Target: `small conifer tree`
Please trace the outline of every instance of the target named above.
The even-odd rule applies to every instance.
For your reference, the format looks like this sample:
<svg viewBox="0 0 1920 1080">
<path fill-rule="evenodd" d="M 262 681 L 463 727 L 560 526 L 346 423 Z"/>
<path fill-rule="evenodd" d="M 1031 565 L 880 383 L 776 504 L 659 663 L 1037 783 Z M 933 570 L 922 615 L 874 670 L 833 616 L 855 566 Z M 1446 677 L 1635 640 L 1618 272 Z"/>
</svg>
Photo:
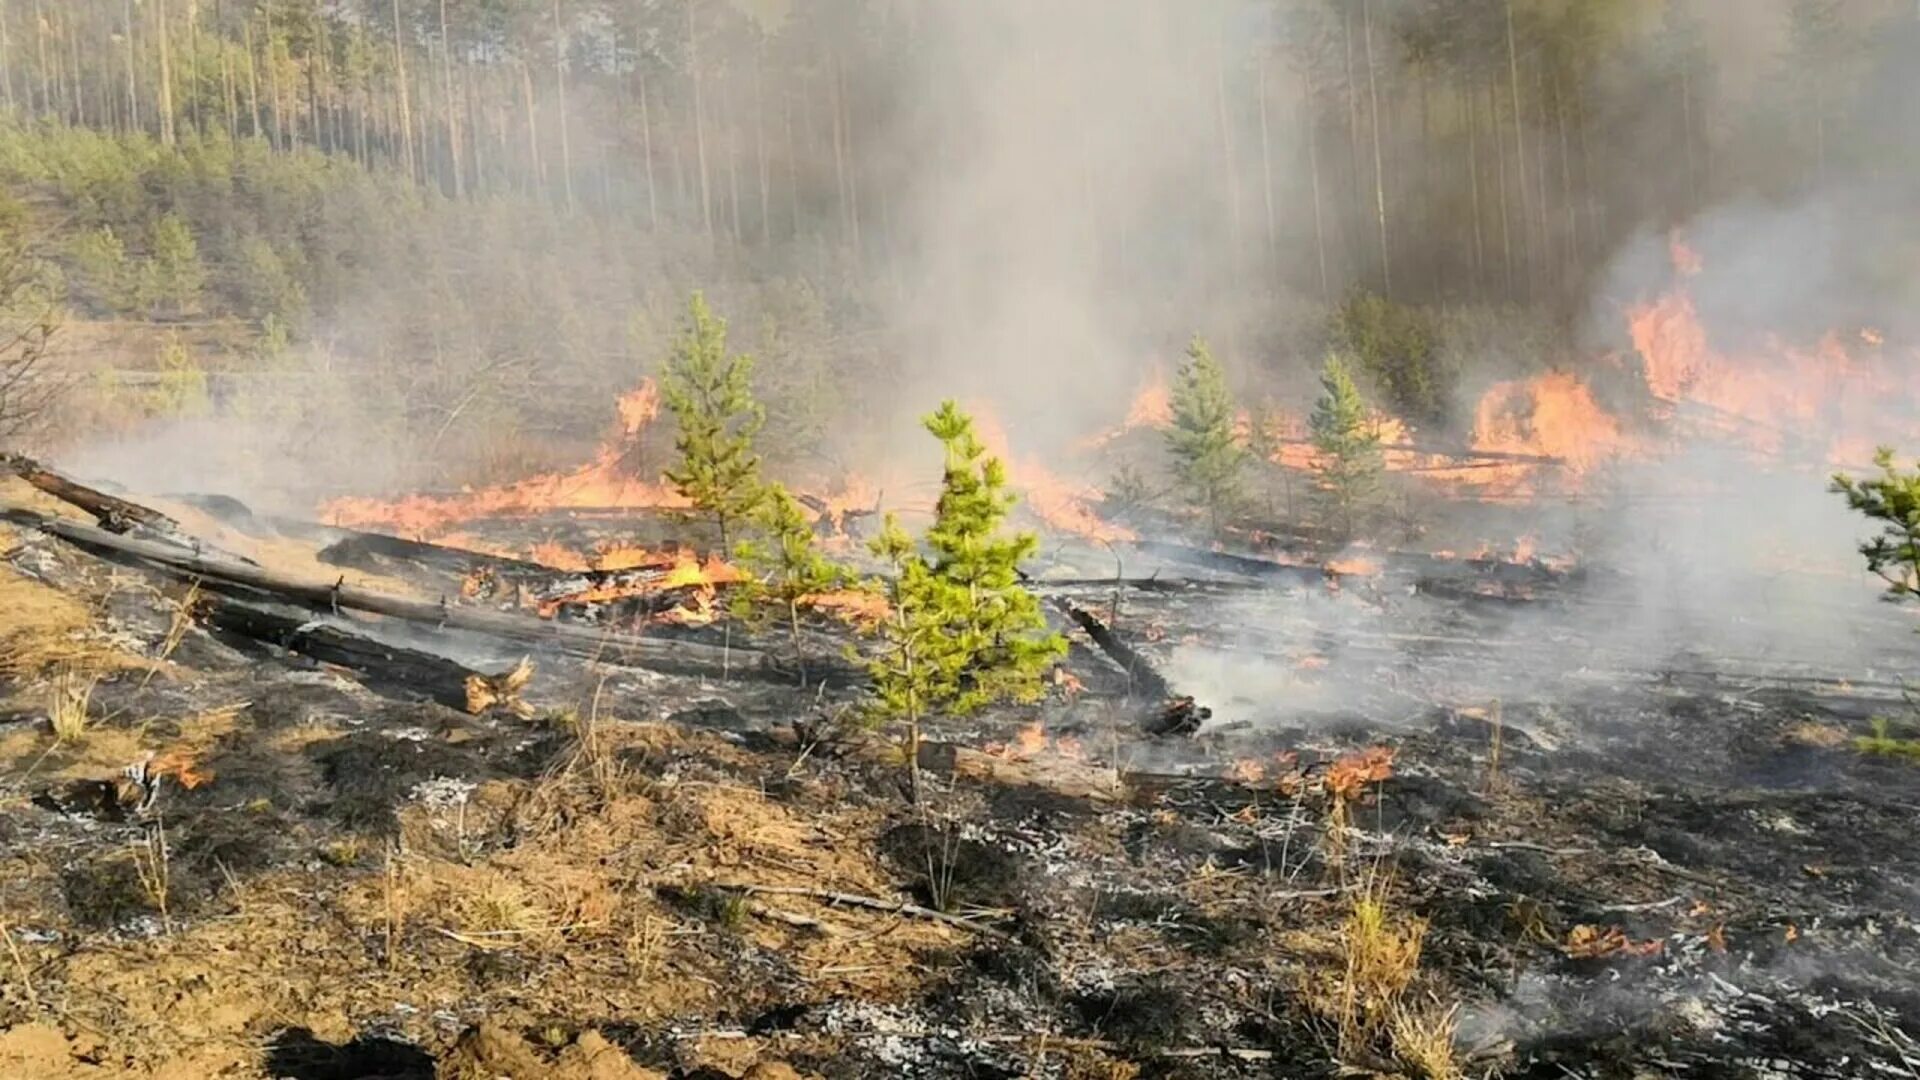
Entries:
<svg viewBox="0 0 1920 1080">
<path fill-rule="evenodd" d="M 177 315 L 191 311 L 199 302 L 205 281 L 205 272 L 200 261 L 197 244 L 191 226 L 178 214 L 168 213 L 157 220 L 151 232 L 149 257 L 143 268 L 142 298 L 154 311 L 166 310 Z"/>
<path fill-rule="evenodd" d="M 1206 512 L 1215 530 L 1236 499 L 1247 454 L 1235 439 L 1236 409 L 1222 369 L 1203 339 L 1196 336 L 1188 346 L 1187 357 L 1172 393 L 1173 423 L 1165 435 L 1188 502 Z"/>
<path fill-rule="evenodd" d="M 1895 463 L 1892 448 L 1880 447 L 1875 456 L 1875 465 L 1882 471 L 1880 476 L 1858 479 L 1836 473 L 1830 489 L 1844 497 L 1851 508 L 1883 526 L 1881 534 L 1858 545 L 1870 571 L 1886 580 L 1888 598 L 1897 600 L 1920 593 L 1920 468 L 1904 472 Z"/>
<path fill-rule="evenodd" d="M 681 460 L 664 474 L 698 511 L 712 517 L 718 528 L 721 550 L 730 550 L 730 527 L 757 511 L 765 496 L 753 441 L 764 422 L 764 412 L 751 393 L 752 358 L 744 354 L 726 354 L 726 322 L 712 313 L 702 293 L 695 291 L 688 304 L 688 325 L 675 337 L 663 377 L 663 398 L 679 424 L 675 445 Z"/>
<path fill-rule="evenodd" d="M 752 623 L 776 612 L 787 622 L 803 686 L 807 678 L 801 639 L 800 609 L 807 598 L 839 586 L 846 580 L 846 571 L 821 554 L 812 525 L 798 503 L 783 485 L 773 484 L 766 489 L 766 496 L 755 516 L 765 537 L 740 543 L 736 551 L 741 562 L 759 574 L 737 593 L 736 612 Z"/>
<path fill-rule="evenodd" d="M 1045 671 L 1067 649 L 1063 637 L 1048 630 L 1036 598 L 1018 583 L 1018 565 L 1038 544 L 1032 533 L 1003 534 L 1001 526 L 1014 501 L 1002 462 L 989 456 L 973 432 L 971 419 L 949 400 L 922 422 L 946 450 L 942 489 L 934 521 L 918 545 L 890 515 L 869 548 L 893 567 L 890 595 L 892 615 L 879 629 L 885 646 L 869 668 L 876 690 L 877 715 L 903 721 L 907 726 L 906 753 L 918 797 L 917 759 L 920 719 L 934 710 L 965 715 L 995 701 L 1030 701 L 1041 695 Z"/>
<path fill-rule="evenodd" d="M 1368 409 L 1355 384 L 1345 361 L 1337 354 L 1327 356 L 1321 378 L 1323 390 L 1310 419 L 1311 436 L 1317 452 L 1314 498 L 1324 523 L 1350 537 L 1379 496 L 1383 466 L 1379 432 L 1368 416 Z"/>
<path fill-rule="evenodd" d="M 1246 446 L 1265 501 L 1267 514 L 1272 517 L 1277 511 L 1274 493 L 1283 468 L 1277 463 L 1282 450 L 1280 439 L 1282 422 L 1279 410 L 1269 401 L 1263 401 L 1252 408 L 1249 413 Z"/>
</svg>

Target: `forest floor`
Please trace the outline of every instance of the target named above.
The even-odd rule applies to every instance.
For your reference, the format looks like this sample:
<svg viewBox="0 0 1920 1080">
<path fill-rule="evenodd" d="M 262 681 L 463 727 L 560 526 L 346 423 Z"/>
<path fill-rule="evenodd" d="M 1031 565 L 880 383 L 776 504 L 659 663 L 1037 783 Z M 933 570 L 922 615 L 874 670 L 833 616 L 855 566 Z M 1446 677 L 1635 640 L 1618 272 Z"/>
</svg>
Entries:
<svg viewBox="0 0 1920 1080">
<path fill-rule="evenodd" d="M 468 712 L 200 624 L 186 586 L 21 527 L 0 532 L 0 889 L 0 1075 L 11 1077 L 574 1078 L 1419 1076 L 1828 1078 L 1920 1076 L 1920 780 L 1909 764 L 1857 752 L 1851 738 L 1881 704 L 1841 691 L 1682 677 L 1613 682 L 1474 708 L 1409 695 L 1390 721 L 1371 708 L 1155 741 L 1096 683 L 1081 697 L 929 727 L 929 739 L 1020 768 L 986 775 L 929 762 L 917 807 L 900 761 L 873 737 L 822 736 L 845 696 L 542 657 L 524 711 Z M 144 760 L 157 794 L 122 773 Z M 310 565 L 290 542 L 274 557 Z"/>
</svg>

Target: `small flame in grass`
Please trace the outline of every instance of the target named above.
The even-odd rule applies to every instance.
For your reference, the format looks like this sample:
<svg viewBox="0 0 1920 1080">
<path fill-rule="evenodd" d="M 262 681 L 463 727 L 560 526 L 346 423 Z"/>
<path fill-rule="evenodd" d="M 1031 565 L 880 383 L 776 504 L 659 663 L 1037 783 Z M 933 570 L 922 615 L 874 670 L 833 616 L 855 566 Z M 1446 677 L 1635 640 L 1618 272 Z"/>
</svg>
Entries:
<svg viewBox="0 0 1920 1080">
<path fill-rule="evenodd" d="M 560 509 L 597 508 L 686 508 L 686 500 L 668 487 L 641 479 L 638 470 L 626 462 L 634 439 L 657 414 L 660 400 L 654 382 L 648 380 L 615 401 L 618 430 L 601 444 L 592 462 L 571 471 L 542 474 L 512 483 L 446 495 L 411 494 L 392 500 L 348 496 L 327 502 L 318 510 L 322 520 L 344 527 L 389 529 L 404 536 L 424 538 L 445 535 L 454 525 L 494 517 L 522 516 Z"/>
<path fill-rule="evenodd" d="M 1026 761 L 1038 758 L 1051 752 L 1055 756 L 1077 760 L 1085 760 L 1087 756 L 1083 742 L 1074 736 L 1049 737 L 1042 720 L 1037 719 L 1021 728 L 1010 743 L 987 743 L 983 752 L 1009 760 Z"/>
<path fill-rule="evenodd" d="M 185 788 L 194 789 L 212 780 L 215 776 L 212 771 L 199 768 L 199 761 L 189 750 L 175 748 L 162 753 L 147 763 L 146 772 L 149 777 L 167 776 L 172 778 Z"/>
</svg>

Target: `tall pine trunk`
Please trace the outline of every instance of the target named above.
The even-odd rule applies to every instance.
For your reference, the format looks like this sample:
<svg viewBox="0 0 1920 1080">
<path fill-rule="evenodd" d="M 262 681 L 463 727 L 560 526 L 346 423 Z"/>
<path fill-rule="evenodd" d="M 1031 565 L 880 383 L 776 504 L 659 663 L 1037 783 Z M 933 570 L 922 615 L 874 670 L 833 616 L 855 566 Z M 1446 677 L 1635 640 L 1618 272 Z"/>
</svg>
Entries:
<svg viewBox="0 0 1920 1080">
<path fill-rule="evenodd" d="M 1371 125 L 1375 203 L 1383 295 L 1390 298 L 1393 294 L 1387 203 L 1384 185 L 1381 127 L 1370 13 L 1370 0 L 1362 0 L 1363 33 Z"/>
<path fill-rule="evenodd" d="M 451 162 L 454 195 L 457 200 L 465 197 L 466 182 L 459 113 L 455 105 L 452 57 L 452 42 L 449 31 L 446 0 L 439 0 L 439 24 L 442 47 L 442 70 L 446 111 L 445 124 Z"/>
<path fill-rule="evenodd" d="M 402 142 L 402 158 L 407 175 L 417 182 L 419 177 L 412 134 L 412 112 L 405 58 L 405 42 L 398 0 L 391 0 L 390 4 L 394 39 L 394 60 L 400 135 Z"/>
<path fill-rule="evenodd" d="M 567 214 L 573 214 L 576 206 L 571 149 L 566 76 L 566 51 L 567 37 L 563 31 L 558 0 L 553 0 L 552 11 L 555 40 L 555 67 L 561 164 Z"/>
</svg>

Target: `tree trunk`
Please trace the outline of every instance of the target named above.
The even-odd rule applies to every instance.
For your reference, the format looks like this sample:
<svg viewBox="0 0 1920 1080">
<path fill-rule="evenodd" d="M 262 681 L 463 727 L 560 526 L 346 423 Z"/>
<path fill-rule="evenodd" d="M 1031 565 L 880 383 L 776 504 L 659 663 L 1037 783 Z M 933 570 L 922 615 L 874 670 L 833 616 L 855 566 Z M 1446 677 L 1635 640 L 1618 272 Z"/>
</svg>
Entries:
<svg viewBox="0 0 1920 1080">
<path fill-rule="evenodd" d="M 52 104 L 48 62 L 45 42 L 46 24 L 41 0 L 34 0 L 34 30 L 37 64 L 37 73 L 40 84 L 40 93 L 37 112 L 42 116 L 51 111 Z"/>
<path fill-rule="evenodd" d="M 15 100 L 13 84 L 13 67 L 7 11 L 5 0 L 0 0 L 0 92 L 3 92 L 6 108 L 11 112 L 15 106 Z"/>
<path fill-rule="evenodd" d="M 1270 274 L 1278 268 L 1278 248 L 1269 110 L 1267 73 L 1269 66 L 1265 58 L 1257 60 L 1256 98 L 1257 96 L 1261 138 L 1262 166 L 1262 183 L 1265 217 L 1265 237 Z"/>
<path fill-rule="evenodd" d="M 439 23 L 443 54 L 442 63 L 446 113 L 446 133 L 451 161 L 454 195 L 456 199 L 464 199 L 466 184 L 459 115 L 455 102 L 452 61 L 452 47 L 447 16 L 446 0 L 439 0 Z"/>
<path fill-rule="evenodd" d="M 1477 104 L 1470 86 L 1463 97 L 1467 115 L 1467 158 L 1471 207 L 1471 221 L 1473 232 L 1472 259 L 1474 292 L 1477 298 L 1484 286 L 1485 270 L 1485 258 L 1482 202 L 1478 167 Z"/>
<path fill-rule="evenodd" d="M 733 77 L 729 74 L 720 83 L 721 132 L 724 142 L 727 166 L 730 230 L 736 244 L 744 242 L 741 212 L 739 174 L 740 142 L 738 135 L 738 112 Z"/>
<path fill-rule="evenodd" d="M 644 71 L 636 71 L 639 84 L 639 105 L 641 117 L 642 144 L 647 192 L 648 220 L 650 229 L 657 231 L 659 227 L 657 189 L 649 94 Z"/>
<path fill-rule="evenodd" d="M 174 105 L 172 87 L 170 39 L 166 0 L 157 0 L 156 12 L 160 79 L 159 102 L 162 144 L 172 146 L 175 142 Z"/>
<path fill-rule="evenodd" d="M 763 51 L 756 51 L 754 74 L 754 104 L 756 152 L 759 184 L 761 240 L 763 247 L 771 247 L 771 221 L 770 168 L 765 127 L 764 59 Z"/>
<path fill-rule="evenodd" d="M 526 121 L 529 161 L 529 180 L 526 193 L 532 196 L 543 196 L 546 178 L 546 172 L 538 138 L 537 119 L 533 94 L 530 64 L 523 60 L 520 64 L 522 95 Z"/>
<path fill-rule="evenodd" d="M 1508 301 L 1515 300 L 1517 293 L 1510 216 L 1510 206 L 1507 182 L 1507 172 L 1504 152 L 1496 152 L 1494 156 L 1496 164 L 1496 196 L 1500 211 L 1500 232 L 1504 294 Z M 1497 107 L 1498 91 L 1496 86 L 1490 82 L 1488 88 L 1490 128 L 1497 135 L 1500 129 Z"/>
<path fill-rule="evenodd" d="M 686 0 L 688 43 L 688 60 L 692 91 L 692 101 L 702 225 L 704 233 L 711 243 L 714 234 L 710 180 L 702 100 L 702 81 L 698 56 L 698 42 L 695 12 L 697 0 Z"/>
<path fill-rule="evenodd" d="M 1504 0 L 1506 42 L 1509 64 L 1509 77 L 1513 114 L 1513 132 L 1516 151 L 1516 184 L 1521 203 L 1522 251 L 1528 262 L 1528 272 L 1521 275 L 1522 282 L 1530 280 L 1533 254 L 1532 231 L 1532 217 L 1526 162 L 1522 105 L 1513 17 L 1513 0 Z M 1530 294 L 1530 287 L 1525 291 Z"/>
<path fill-rule="evenodd" d="M 262 117 L 259 100 L 257 73 L 251 30 L 253 22 L 250 14 L 243 23 L 243 37 L 246 60 L 246 74 L 251 122 L 251 136 L 258 138 L 262 130 Z"/>
<path fill-rule="evenodd" d="M 1222 158 L 1222 177 L 1224 184 L 1228 215 L 1230 261 L 1237 270 L 1242 264 L 1242 249 L 1241 238 L 1243 234 L 1242 212 L 1232 133 L 1232 126 L 1227 104 L 1226 85 L 1226 52 L 1224 42 L 1216 40 L 1214 62 L 1216 74 L 1215 100 L 1218 129 Z"/>
<path fill-rule="evenodd" d="M 566 59 L 565 50 L 567 39 L 563 31 L 560 14 L 559 0 L 553 0 L 552 8 L 555 40 L 555 54 L 558 118 L 563 179 L 567 214 L 572 215 L 575 211 L 575 195 L 572 166 L 566 79 Z"/>
<path fill-rule="evenodd" d="M 1370 108 L 1376 219 L 1377 223 L 1381 266 L 1382 291 L 1384 296 L 1391 298 L 1393 294 L 1387 203 L 1384 188 L 1381 128 L 1370 14 L 1370 0 L 1362 0 L 1363 36 Z"/>
<path fill-rule="evenodd" d="M 1317 135 L 1318 122 L 1315 87 L 1310 63 L 1303 66 L 1304 104 L 1304 123 L 1306 128 L 1320 292 L 1322 302 L 1331 306 L 1332 300 L 1329 277 Z"/>
<path fill-rule="evenodd" d="M 398 0 L 391 0 L 390 4 L 394 37 L 395 80 L 402 142 L 402 158 L 407 176 L 416 182 L 420 179 L 416 161 L 412 133 L 412 113 L 409 87 L 405 62 L 405 44 Z"/>
</svg>

